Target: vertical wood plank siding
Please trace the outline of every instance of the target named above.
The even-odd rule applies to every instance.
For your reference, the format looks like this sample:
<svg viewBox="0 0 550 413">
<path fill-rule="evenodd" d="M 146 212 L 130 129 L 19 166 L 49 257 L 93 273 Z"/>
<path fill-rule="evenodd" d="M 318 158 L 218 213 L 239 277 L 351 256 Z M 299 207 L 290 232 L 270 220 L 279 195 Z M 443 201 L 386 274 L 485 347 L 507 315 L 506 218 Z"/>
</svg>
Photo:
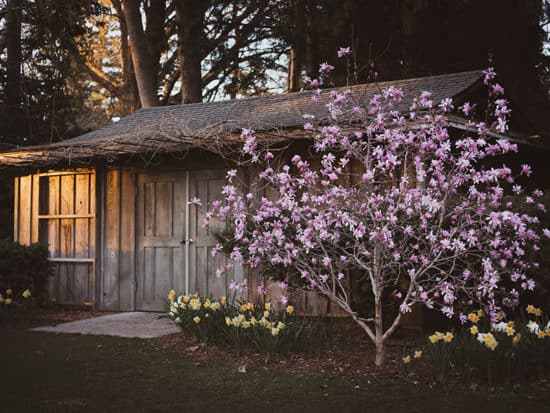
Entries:
<svg viewBox="0 0 550 413">
<path fill-rule="evenodd" d="M 132 170 L 117 168 L 108 168 L 104 175 L 103 222 L 103 247 L 101 255 L 100 309 L 111 311 L 134 311 L 135 282 L 135 174 Z"/>
</svg>

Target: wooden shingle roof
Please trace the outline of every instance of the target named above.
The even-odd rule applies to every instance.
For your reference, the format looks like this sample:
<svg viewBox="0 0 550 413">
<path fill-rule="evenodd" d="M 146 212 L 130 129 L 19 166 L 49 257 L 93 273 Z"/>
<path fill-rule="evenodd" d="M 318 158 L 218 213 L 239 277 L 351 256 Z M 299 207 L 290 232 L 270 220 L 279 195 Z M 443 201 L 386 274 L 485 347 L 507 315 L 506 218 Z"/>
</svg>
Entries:
<svg viewBox="0 0 550 413">
<path fill-rule="evenodd" d="M 313 91 L 294 93 L 203 103 L 147 108 L 141 109 L 117 122 L 75 138 L 47 145 L 29 147 L 0 154 L 0 165 L 23 166 L 50 166 L 62 163 L 71 165 L 87 163 L 98 158 L 115 159 L 120 156 L 136 154 L 185 151 L 192 148 L 209 147 L 215 139 L 224 139 L 229 135 L 237 133 L 244 128 L 252 128 L 258 131 L 278 131 L 300 128 L 304 124 L 303 115 L 309 113 L 321 120 L 328 117 L 327 103 L 329 92 L 323 91 L 317 101 L 312 100 Z M 404 98 L 399 109 L 406 109 L 422 91 L 431 91 L 435 103 L 447 97 L 458 98 L 476 85 L 480 85 L 482 74 L 480 70 L 452 74 L 352 86 L 354 99 L 368 101 L 382 89 L 392 85 L 403 90 Z"/>
</svg>

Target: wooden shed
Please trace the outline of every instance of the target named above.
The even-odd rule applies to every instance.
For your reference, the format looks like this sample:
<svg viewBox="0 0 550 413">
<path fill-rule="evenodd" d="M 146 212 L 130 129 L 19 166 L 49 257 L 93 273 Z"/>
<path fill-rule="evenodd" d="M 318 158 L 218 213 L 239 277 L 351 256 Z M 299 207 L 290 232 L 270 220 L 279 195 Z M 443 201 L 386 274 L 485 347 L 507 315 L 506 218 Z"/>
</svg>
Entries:
<svg viewBox="0 0 550 413">
<path fill-rule="evenodd" d="M 209 201 L 219 198 L 227 169 L 235 166 L 240 129 L 253 127 L 262 139 L 272 142 L 293 142 L 302 139 L 303 114 L 310 113 L 321 119 L 328 117 L 326 92 L 318 101 L 312 101 L 310 91 L 282 95 L 250 98 L 239 100 L 142 109 L 118 122 L 78 137 L 53 144 L 25 148 L 0 154 L 0 165 L 16 169 L 14 207 L 14 239 L 24 244 L 39 242 L 48 245 L 56 271 L 50 283 L 50 298 L 60 304 L 81 305 L 87 303 L 99 310 L 160 310 L 170 288 L 215 296 L 226 295 L 229 281 L 251 277 L 245 269 L 237 268 L 232 274 L 218 279 L 214 274 L 224 259 L 220 254 L 212 258 L 211 251 L 216 244 L 215 225 L 207 230 L 201 226 Z M 481 71 L 460 73 L 390 82 L 405 92 L 403 107 L 409 107 L 410 99 L 424 90 L 432 91 L 435 101 L 451 96 L 460 101 L 481 84 Z M 354 96 L 368 100 L 386 84 L 354 85 Z M 310 304 L 323 314 L 332 311 L 327 305 L 314 300 Z M 255 179 L 252 170 L 241 168 L 243 180 Z M 192 197 L 201 198 L 202 206 L 188 205 Z M 456 121 L 455 127 L 464 127 L 464 122 Z"/>
</svg>

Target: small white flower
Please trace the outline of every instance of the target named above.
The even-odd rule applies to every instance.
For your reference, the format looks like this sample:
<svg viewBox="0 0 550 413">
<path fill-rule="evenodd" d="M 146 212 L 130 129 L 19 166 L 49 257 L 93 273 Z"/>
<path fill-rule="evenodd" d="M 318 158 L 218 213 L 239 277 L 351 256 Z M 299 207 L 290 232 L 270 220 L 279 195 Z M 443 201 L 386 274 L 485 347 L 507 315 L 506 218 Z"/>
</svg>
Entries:
<svg viewBox="0 0 550 413">
<path fill-rule="evenodd" d="M 538 334 L 540 330 L 540 326 L 534 321 L 532 320 L 528 322 L 527 327 L 531 333 L 536 334 Z"/>
<path fill-rule="evenodd" d="M 504 322 L 500 322 L 498 323 L 493 325 L 492 328 L 494 331 L 501 332 L 506 332 L 508 328 L 508 324 Z"/>
</svg>

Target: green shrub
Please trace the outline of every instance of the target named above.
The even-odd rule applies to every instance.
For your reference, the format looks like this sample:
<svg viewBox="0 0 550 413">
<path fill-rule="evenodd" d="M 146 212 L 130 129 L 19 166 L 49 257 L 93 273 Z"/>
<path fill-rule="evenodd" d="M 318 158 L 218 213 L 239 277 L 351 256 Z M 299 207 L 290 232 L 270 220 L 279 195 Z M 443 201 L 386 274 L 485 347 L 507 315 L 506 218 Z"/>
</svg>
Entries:
<svg viewBox="0 0 550 413">
<path fill-rule="evenodd" d="M 19 289 L 23 290 L 28 288 L 32 289 L 36 296 L 42 296 L 45 292 L 48 278 L 53 274 L 53 264 L 48 260 L 49 254 L 48 250 L 45 246 L 37 244 L 27 246 L 8 240 L 4 239 L 0 241 L 0 288 L 7 289 Z"/>
<path fill-rule="evenodd" d="M 30 310 L 33 301 L 31 291 L 27 289 L 23 291 L 15 291 L 11 289 L 0 290 L 0 319 L 11 318 L 15 318 L 19 312 Z"/>
</svg>

